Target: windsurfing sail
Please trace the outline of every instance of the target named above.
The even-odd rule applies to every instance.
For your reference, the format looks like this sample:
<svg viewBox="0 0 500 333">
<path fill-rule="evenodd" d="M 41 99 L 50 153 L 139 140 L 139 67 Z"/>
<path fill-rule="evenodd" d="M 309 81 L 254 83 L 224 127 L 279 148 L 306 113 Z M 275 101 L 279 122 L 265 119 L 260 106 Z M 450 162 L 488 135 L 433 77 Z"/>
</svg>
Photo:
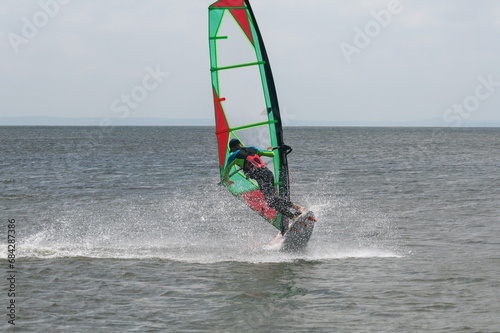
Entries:
<svg viewBox="0 0 500 333">
<path fill-rule="evenodd" d="M 212 86 L 214 103 L 216 131 L 219 156 L 219 165 L 222 178 L 227 159 L 230 155 L 228 144 L 231 139 L 237 138 L 246 146 L 253 146 L 265 149 L 269 147 L 283 147 L 276 150 L 274 157 L 264 161 L 274 174 L 276 191 L 279 197 L 289 199 L 290 194 L 287 159 L 290 148 L 284 145 L 282 124 L 275 86 L 267 53 L 253 12 L 248 0 L 220 0 L 209 6 L 209 42 Z M 287 218 L 269 207 L 257 184 L 248 178 L 234 166 L 230 173 L 231 186 L 226 184 L 227 189 L 281 231 L 287 224 Z"/>
</svg>

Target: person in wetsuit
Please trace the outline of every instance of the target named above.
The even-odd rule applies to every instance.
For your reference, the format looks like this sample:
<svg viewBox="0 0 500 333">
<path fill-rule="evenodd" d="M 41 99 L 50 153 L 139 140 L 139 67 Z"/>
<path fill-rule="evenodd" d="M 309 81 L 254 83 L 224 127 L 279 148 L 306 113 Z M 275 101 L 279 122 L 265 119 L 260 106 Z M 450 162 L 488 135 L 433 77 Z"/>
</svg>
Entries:
<svg viewBox="0 0 500 333">
<path fill-rule="evenodd" d="M 223 176 L 224 181 L 230 185 L 233 183 L 229 180 L 228 175 L 233 165 L 238 165 L 247 177 L 256 181 L 269 206 L 283 215 L 293 219 L 301 214 L 305 208 L 292 203 L 289 199 L 283 198 L 277 196 L 274 184 L 274 174 L 270 171 L 259 156 L 274 157 L 274 152 L 270 150 L 262 150 L 252 146 L 248 147 L 244 147 L 238 139 L 232 139 L 229 144 L 231 154 L 227 161 Z"/>
</svg>

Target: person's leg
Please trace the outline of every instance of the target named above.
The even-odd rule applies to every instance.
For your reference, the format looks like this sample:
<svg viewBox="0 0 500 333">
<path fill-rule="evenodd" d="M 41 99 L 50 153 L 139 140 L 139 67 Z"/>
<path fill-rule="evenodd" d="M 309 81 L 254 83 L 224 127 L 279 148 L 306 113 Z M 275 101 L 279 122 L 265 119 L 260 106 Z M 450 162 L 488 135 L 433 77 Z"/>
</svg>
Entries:
<svg viewBox="0 0 500 333">
<path fill-rule="evenodd" d="M 280 213 L 290 218 L 293 218 L 301 214 L 301 209 L 296 209 L 299 213 L 292 213 L 289 209 L 293 207 L 295 208 L 293 203 L 286 199 L 282 198 L 276 196 L 276 191 L 274 185 L 274 177 L 272 173 L 269 169 L 259 169 L 258 172 L 255 172 L 255 179 L 259 185 L 260 188 L 270 207 L 274 209 Z"/>
</svg>

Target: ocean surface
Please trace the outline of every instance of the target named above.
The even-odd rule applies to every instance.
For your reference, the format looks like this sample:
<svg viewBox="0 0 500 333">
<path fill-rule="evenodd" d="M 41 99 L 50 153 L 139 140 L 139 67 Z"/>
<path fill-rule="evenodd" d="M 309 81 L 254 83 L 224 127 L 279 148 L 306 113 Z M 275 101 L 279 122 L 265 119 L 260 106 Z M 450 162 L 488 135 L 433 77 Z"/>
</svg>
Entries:
<svg viewBox="0 0 500 333">
<path fill-rule="evenodd" d="M 288 159 L 293 176 L 292 201 L 310 207 L 319 219 L 308 247 L 303 253 L 287 254 L 266 245 L 278 232 L 218 185 L 218 170 L 213 127 L 0 127 L 1 212 L 0 237 L 1 261 L 0 332 L 402 332 L 500 332 L 500 128 L 285 128 L 285 141 L 295 149 Z M 15 251 L 8 251 L 12 238 L 8 237 L 15 228 Z M 12 267 L 9 257 L 16 256 Z"/>
</svg>

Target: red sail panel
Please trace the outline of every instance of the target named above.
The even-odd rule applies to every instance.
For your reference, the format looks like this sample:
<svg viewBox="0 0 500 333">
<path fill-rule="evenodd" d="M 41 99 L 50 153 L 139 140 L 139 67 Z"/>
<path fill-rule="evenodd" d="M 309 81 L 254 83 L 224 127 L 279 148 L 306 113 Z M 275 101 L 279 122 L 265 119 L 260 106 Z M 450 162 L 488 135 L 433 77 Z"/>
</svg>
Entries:
<svg viewBox="0 0 500 333">
<path fill-rule="evenodd" d="M 245 33 L 247 37 L 252 44 L 254 44 L 254 42 L 251 29 L 247 14 L 247 11 L 244 9 L 233 9 L 235 10 L 230 10 L 231 13 L 238 23 L 239 25 Z"/>
<path fill-rule="evenodd" d="M 216 133 L 218 142 L 219 160 L 219 164 L 222 169 L 225 165 L 227 148 L 227 143 L 229 139 L 229 128 L 226 117 L 223 110 L 221 103 L 221 98 L 217 94 L 215 88 L 213 88 L 213 94 L 215 114 L 216 126 Z"/>
<path fill-rule="evenodd" d="M 241 198 L 253 209 L 258 212 L 263 216 L 268 219 L 272 220 L 276 217 L 277 213 L 274 209 L 270 208 L 264 196 L 260 190 L 254 190 L 256 191 L 249 192 L 241 195 Z"/>
</svg>

